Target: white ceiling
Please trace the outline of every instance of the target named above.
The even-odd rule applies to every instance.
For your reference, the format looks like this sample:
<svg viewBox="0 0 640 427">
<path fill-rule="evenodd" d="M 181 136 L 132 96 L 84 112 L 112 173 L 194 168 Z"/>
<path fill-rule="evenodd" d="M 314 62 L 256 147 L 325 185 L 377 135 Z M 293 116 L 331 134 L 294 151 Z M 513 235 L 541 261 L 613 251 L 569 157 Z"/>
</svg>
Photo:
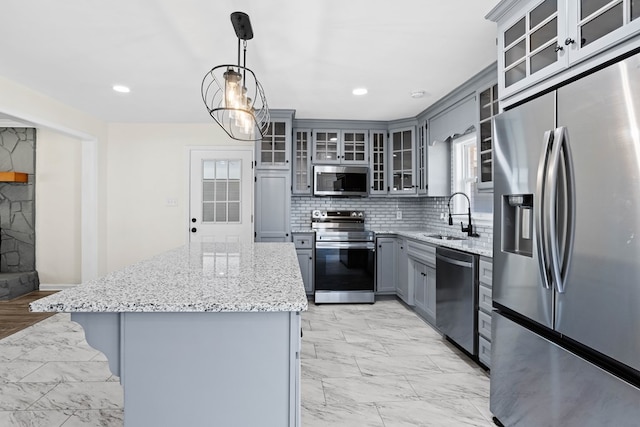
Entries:
<svg viewBox="0 0 640 427">
<path fill-rule="evenodd" d="M 32 88 L 60 101 L 109 122 L 210 122 L 199 92 L 202 78 L 215 65 L 237 62 L 237 39 L 230 21 L 230 13 L 239 10 L 249 14 L 255 35 L 248 43 L 247 66 L 253 70 L 263 85 L 270 109 L 295 109 L 297 118 L 390 120 L 414 116 L 496 60 L 495 24 L 483 18 L 498 0 L 108 0 L 2 0 L 0 23 L 0 76 Z M 131 94 L 117 94 L 110 88 L 117 83 L 131 86 Z M 352 89 L 360 86 L 369 88 L 368 96 L 356 97 L 351 94 Z M 422 99 L 411 99 L 410 92 L 424 89 L 428 94 Z"/>
</svg>

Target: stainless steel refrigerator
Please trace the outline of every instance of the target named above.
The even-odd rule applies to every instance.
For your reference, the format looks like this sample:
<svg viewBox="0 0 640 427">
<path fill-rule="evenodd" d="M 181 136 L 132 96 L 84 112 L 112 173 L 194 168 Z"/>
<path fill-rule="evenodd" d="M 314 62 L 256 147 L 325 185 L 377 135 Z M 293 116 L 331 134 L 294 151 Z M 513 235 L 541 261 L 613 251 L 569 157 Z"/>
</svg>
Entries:
<svg viewBox="0 0 640 427">
<path fill-rule="evenodd" d="M 490 408 L 495 417 L 506 426 L 639 426 L 640 421 L 640 57 L 636 55 L 617 62 L 505 112 L 495 117 L 494 176 L 494 229 L 492 346 Z"/>
</svg>

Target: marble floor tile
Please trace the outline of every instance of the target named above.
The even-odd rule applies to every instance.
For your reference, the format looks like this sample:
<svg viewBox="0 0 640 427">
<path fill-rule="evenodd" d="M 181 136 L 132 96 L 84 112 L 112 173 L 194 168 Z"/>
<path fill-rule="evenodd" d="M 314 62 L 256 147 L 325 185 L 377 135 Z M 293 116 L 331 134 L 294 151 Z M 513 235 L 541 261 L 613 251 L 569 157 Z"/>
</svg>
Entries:
<svg viewBox="0 0 640 427">
<path fill-rule="evenodd" d="M 307 358 L 301 357 L 301 374 L 302 378 L 312 378 L 316 379 L 331 378 L 343 378 L 357 376 L 362 376 L 362 374 L 355 359 L 351 357 L 338 360 L 331 359 L 311 358 Z"/>
<path fill-rule="evenodd" d="M 0 426 L 23 427 L 61 427 L 69 418 L 73 411 L 66 410 L 32 411 L 0 411 Z"/>
<path fill-rule="evenodd" d="M 379 342 L 383 344 L 398 344 L 405 343 L 409 340 L 408 336 L 404 332 L 404 331 L 393 328 L 379 328 L 375 329 L 355 330 L 347 330 L 342 332 L 346 341 L 350 343 L 373 342 Z"/>
<path fill-rule="evenodd" d="M 421 342 L 407 341 L 390 343 L 386 342 L 382 342 L 382 344 L 390 355 L 395 356 L 427 355 L 442 355 L 454 357 L 459 357 L 458 355 L 444 345 L 441 339 L 434 339 L 427 342 Z"/>
<path fill-rule="evenodd" d="M 350 330 L 362 330 L 369 329 L 369 325 L 366 319 L 362 318 L 360 319 L 354 319 L 341 321 L 335 320 L 331 320 L 327 321 L 318 319 L 309 321 L 310 325 L 310 330 L 314 331 L 327 330 L 343 330 L 341 331 Z"/>
<path fill-rule="evenodd" d="M 15 359 L 15 360 L 43 362 L 58 361 L 88 361 L 95 357 L 99 352 L 87 346 L 64 344 L 47 344 L 45 345 L 39 346 Z"/>
<path fill-rule="evenodd" d="M 385 356 L 389 355 L 385 348 L 381 343 L 374 342 L 348 343 L 319 343 L 315 344 L 316 354 L 318 358 L 341 360 L 346 357 L 366 357 Z"/>
<path fill-rule="evenodd" d="M 339 404 L 366 403 L 400 401 L 418 399 L 418 396 L 404 376 L 382 376 L 380 377 L 360 377 L 338 378 L 326 378 L 322 380 L 326 400 L 328 405 Z"/>
<path fill-rule="evenodd" d="M 315 405 L 325 405 L 326 402 L 322 380 L 317 379 L 305 378 L 301 378 L 301 391 L 302 401 L 304 404 Z"/>
<path fill-rule="evenodd" d="M 356 358 L 357 365 L 364 376 L 381 376 L 422 375 L 435 372 L 440 373 L 441 371 L 433 361 L 427 356 L 417 355 L 419 356 L 388 356 L 367 358 L 359 357 Z"/>
<path fill-rule="evenodd" d="M 301 424 L 305 427 L 325 427 L 329 426 L 344 427 L 385 427 L 381 418 L 375 405 L 367 403 L 361 404 L 339 405 L 316 405 L 304 403 L 301 410 Z"/>
<path fill-rule="evenodd" d="M 303 341 L 301 344 L 301 359 L 303 359 L 316 358 L 317 356 L 315 344 L 309 342 Z"/>
<path fill-rule="evenodd" d="M 109 410 L 102 409 L 98 410 L 76 410 L 63 425 L 63 427 L 122 427 L 124 423 L 124 415 L 123 410 Z"/>
<path fill-rule="evenodd" d="M 85 362 L 79 361 L 71 362 L 47 362 L 21 379 L 20 382 L 61 382 L 106 381 L 112 374 L 108 366 L 108 362 L 98 361 L 89 361 Z"/>
<path fill-rule="evenodd" d="M 467 400 L 473 404 L 488 421 L 492 421 L 493 415 L 490 410 L 489 404 L 489 400 L 485 398 L 471 398 Z"/>
<path fill-rule="evenodd" d="M 453 352 L 449 354 L 433 354 L 429 356 L 437 366 L 444 372 L 456 373 L 459 372 L 484 374 L 484 370 L 478 365 L 466 356 L 462 356 Z"/>
<path fill-rule="evenodd" d="M 123 390 L 121 384 L 114 382 L 71 382 L 69 383 L 60 383 L 54 388 L 32 405 L 29 409 L 37 409 L 41 410 L 52 409 L 121 409 L 123 406 Z"/>
<path fill-rule="evenodd" d="M 342 343 L 346 342 L 344 334 L 341 330 L 311 330 L 309 331 L 303 331 L 302 342 L 318 343 Z"/>
<path fill-rule="evenodd" d="M 479 375 L 472 373 L 434 373 L 423 375 L 407 376 L 409 382 L 421 399 L 427 399 L 440 400 L 466 398 L 483 398 L 488 399 L 489 395 L 489 378 L 485 375 Z"/>
<path fill-rule="evenodd" d="M 391 402 L 377 403 L 376 405 L 383 420 L 385 427 L 431 427 L 454 426 L 458 427 L 463 426 L 469 426 L 488 427 L 492 425 L 471 403 L 463 399 L 453 399 L 442 401 L 429 401 L 425 400 L 402 402 Z"/>
<path fill-rule="evenodd" d="M 26 383 L 1 383 L 0 402 L 0 411 L 14 411 L 25 410 L 29 408 L 37 401 L 53 389 L 57 384 L 43 383 L 32 384 Z"/>
<path fill-rule="evenodd" d="M 41 362 L 36 362 L 18 361 L 16 362 L 0 362 L 0 383 L 5 382 L 15 382 L 19 381 L 45 364 Z"/>
</svg>

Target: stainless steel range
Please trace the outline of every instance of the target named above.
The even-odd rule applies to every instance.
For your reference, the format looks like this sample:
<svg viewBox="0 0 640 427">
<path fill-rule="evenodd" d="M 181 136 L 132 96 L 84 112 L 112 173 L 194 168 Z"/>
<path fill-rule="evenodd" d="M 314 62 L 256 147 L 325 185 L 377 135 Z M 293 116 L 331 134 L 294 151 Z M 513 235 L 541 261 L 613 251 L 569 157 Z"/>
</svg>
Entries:
<svg viewBox="0 0 640 427">
<path fill-rule="evenodd" d="M 312 215 L 312 228 L 315 232 L 315 303 L 375 303 L 374 289 L 375 285 L 375 250 L 374 233 L 364 229 L 365 217 L 364 212 L 347 210 L 335 211 L 325 211 L 313 210 Z"/>
</svg>

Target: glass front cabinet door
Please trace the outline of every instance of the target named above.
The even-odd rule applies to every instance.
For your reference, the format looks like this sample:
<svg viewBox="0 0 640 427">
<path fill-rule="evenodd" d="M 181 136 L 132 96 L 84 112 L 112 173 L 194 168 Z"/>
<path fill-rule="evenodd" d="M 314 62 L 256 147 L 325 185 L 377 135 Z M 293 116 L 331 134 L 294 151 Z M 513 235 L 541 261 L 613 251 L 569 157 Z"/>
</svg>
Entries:
<svg viewBox="0 0 640 427">
<path fill-rule="evenodd" d="M 416 194 L 416 179 L 414 159 L 415 131 L 415 126 L 406 128 L 390 130 L 390 146 L 389 155 L 391 170 L 390 169 L 391 177 L 390 194 L 401 195 L 409 195 Z"/>
</svg>

